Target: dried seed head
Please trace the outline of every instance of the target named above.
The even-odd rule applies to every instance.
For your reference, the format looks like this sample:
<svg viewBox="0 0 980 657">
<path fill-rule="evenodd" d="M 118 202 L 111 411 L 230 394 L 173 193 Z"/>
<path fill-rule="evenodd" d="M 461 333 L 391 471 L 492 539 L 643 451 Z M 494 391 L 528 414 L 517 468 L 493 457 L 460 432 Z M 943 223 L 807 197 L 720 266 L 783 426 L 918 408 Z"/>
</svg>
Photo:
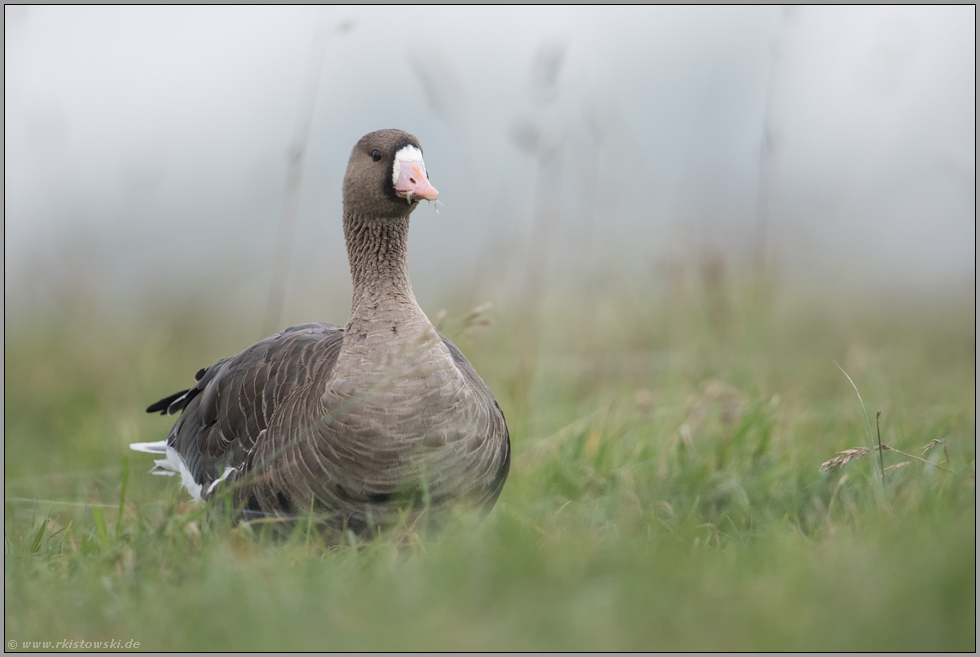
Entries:
<svg viewBox="0 0 980 657">
<path fill-rule="evenodd" d="M 906 462 L 901 462 L 890 466 L 884 469 L 884 473 L 886 474 L 892 471 L 909 465 L 912 461 L 904 461 Z"/>
<path fill-rule="evenodd" d="M 837 452 L 835 457 L 821 464 L 819 471 L 823 472 L 841 467 L 853 459 L 858 459 L 868 454 L 870 449 L 863 447 L 859 447 Z"/>
</svg>

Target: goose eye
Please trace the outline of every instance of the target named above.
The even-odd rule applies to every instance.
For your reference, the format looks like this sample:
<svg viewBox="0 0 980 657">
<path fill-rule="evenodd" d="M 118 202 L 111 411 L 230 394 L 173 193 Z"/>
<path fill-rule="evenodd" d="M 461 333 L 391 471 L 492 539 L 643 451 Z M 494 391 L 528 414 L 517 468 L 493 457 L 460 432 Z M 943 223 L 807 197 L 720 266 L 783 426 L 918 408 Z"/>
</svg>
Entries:
<svg viewBox="0 0 980 657">
<path fill-rule="evenodd" d="M 379 150 L 375 149 L 371 154 L 373 161 L 377 162 L 381 160 L 381 154 Z"/>
</svg>

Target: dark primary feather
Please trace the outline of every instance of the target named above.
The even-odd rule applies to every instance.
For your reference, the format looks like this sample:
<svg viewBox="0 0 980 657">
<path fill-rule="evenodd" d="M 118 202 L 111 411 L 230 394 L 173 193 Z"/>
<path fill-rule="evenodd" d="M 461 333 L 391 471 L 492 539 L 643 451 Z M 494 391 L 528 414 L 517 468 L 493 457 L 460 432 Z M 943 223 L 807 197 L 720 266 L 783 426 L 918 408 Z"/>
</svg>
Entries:
<svg viewBox="0 0 980 657">
<path fill-rule="evenodd" d="M 154 413 L 158 412 L 162 415 L 168 415 L 168 410 L 173 402 L 184 397 L 191 390 L 187 389 L 164 398 L 153 404 L 146 409 L 146 413 Z"/>
</svg>

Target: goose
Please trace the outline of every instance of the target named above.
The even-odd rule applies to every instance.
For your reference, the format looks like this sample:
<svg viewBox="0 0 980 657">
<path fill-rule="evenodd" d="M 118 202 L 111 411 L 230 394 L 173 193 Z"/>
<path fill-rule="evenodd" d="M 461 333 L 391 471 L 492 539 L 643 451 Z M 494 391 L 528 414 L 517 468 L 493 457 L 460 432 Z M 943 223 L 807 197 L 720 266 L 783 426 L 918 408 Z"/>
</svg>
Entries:
<svg viewBox="0 0 980 657">
<path fill-rule="evenodd" d="M 407 514 L 444 517 L 448 508 L 465 502 L 488 514 L 500 494 L 510 467 L 510 439 L 504 415 L 493 394 L 460 350 L 436 330 L 416 301 L 406 268 L 409 217 L 422 200 L 435 201 L 440 195 L 428 180 L 419 141 L 407 132 L 387 129 L 366 134 L 353 148 L 343 180 L 343 226 L 353 285 L 351 312 L 346 327 L 316 322 L 290 327 L 196 373 L 194 385 L 148 406 L 147 412 L 179 416 L 164 441 L 130 444 L 131 449 L 160 456 L 151 473 L 180 476 L 182 485 L 196 500 L 207 501 L 223 491 L 231 497 L 240 518 L 297 516 L 314 510 L 328 526 L 363 536 L 395 524 Z"/>
</svg>

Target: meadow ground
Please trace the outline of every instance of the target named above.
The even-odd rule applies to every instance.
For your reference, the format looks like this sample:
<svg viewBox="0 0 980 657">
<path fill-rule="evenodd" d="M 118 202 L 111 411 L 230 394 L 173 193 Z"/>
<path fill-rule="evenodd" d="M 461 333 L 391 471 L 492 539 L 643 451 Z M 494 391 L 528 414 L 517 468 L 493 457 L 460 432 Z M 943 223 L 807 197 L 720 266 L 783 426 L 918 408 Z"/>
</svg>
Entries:
<svg viewBox="0 0 980 657">
<path fill-rule="evenodd" d="M 498 505 L 483 523 L 457 517 L 439 535 L 388 534 L 364 546 L 326 546 L 302 524 L 286 538 L 270 538 L 260 527 L 232 526 L 188 501 L 173 479 L 150 476 L 148 456 L 128 452 L 128 442 L 162 439 L 172 420 L 142 413 L 147 404 L 186 385 L 195 370 L 250 344 L 257 336 L 202 304 L 135 314 L 115 323 L 79 306 L 5 325 L 5 642 L 12 653 L 63 641 L 138 641 L 140 650 L 796 650 L 971 651 L 976 650 L 975 307 L 962 301 L 878 302 L 805 299 L 781 290 L 765 304 L 735 285 L 720 293 L 708 286 L 685 294 L 611 290 L 552 299 L 523 314 L 498 305 L 489 326 L 466 316 L 466 305 L 451 306 L 443 330 L 463 349 L 496 394 L 510 425 L 514 465 Z M 854 390 L 834 361 L 848 372 L 865 400 L 872 430 L 880 408 L 881 441 L 896 450 L 880 455 L 886 470 L 882 493 L 876 496 L 869 454 L 820 470 L 837 452 L 867 446 L 865 420 Z"/>
</svg>

